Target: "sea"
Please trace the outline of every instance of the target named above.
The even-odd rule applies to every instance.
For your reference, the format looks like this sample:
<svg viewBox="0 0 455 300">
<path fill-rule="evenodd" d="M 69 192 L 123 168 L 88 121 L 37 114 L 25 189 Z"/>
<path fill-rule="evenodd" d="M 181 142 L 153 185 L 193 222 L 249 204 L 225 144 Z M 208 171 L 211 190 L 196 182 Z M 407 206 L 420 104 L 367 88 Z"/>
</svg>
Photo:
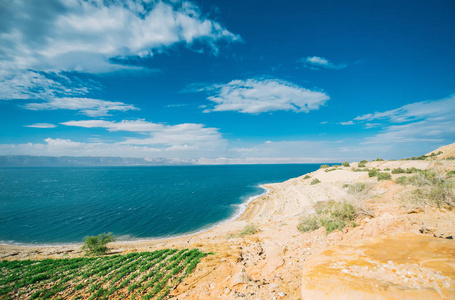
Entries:
<svg viewBox="0 0 455 300">
<path fill-rule="evenodd" d="M 245 208 L 247 203 L 265 191 L 260 185 L 268 183 L 281 182 L 313 171 L 319 168 L 320 164 L 287 164 L 283 165 L 227 165 L 205 166 L 155 166 L 133 167 L 68 167 L 0 168 L 0 244 L 23 245 L 57 245 L 78 243 L 82 242 L 85 236 L 111 232 L 121 241 L 130 241 L 186 235 L 206 230 L 240 215 Z"/>
</svg>

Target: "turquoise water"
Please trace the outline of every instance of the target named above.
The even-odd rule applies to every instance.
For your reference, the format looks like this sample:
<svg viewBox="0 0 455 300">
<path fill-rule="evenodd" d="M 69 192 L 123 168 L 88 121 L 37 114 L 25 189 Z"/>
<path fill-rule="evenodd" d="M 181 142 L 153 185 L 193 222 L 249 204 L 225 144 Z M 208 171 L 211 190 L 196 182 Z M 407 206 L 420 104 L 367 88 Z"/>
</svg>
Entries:
<svg viewBox="0 0 455 300">
<path fill-rule="evenodd" d="M 0 243 L 13 244 L 59 244 L 81 242 L 84 236 L 108 232 L 112 232 L 121 240 L 132 240 L 180 235 L 203 230 L 235 216 L 241 209 L 241 204 L 246 202 L 251 197 L 265 192 L 259 185 L 265 183 L 280 182 L 318 169 L 320 164 L 299 164 L 295 165 L 256 165 L 210 166 L 118 167 L 30 168 L 0 168 Z"/>
</svg>

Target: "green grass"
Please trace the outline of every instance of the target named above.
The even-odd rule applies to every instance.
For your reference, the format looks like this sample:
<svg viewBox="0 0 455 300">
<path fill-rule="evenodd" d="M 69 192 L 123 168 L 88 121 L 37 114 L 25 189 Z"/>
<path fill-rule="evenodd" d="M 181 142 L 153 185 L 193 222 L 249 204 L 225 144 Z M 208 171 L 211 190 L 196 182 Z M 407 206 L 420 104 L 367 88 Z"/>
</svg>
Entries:
<svg viewBox="0 0 455 300">
<path fill-rule="evenodd" d="M 455 177 L 455 170 L 452 170 L 447 172 L 447 177 L 452 178 L 450 177 Z"/>
<path fill-rule="evenodd" d="M 152 252 L 132 253 L 124 255 L 113 255 L 100 257 L 61 259 L 48 259 L 36 261 L 29 260 L 19 261 L 0 261 L 0 299 L 16 298 L 19 293 L 23 299 L 106 299 L 110 298 L 123 299 L 130 298 L 133 293 L 137 299 L 151 299 L 157 296 L 165 297 L 167 293 L 193 271 L 201 258 L 208 255 L 196 249 L 184 249 L 179 251 L 174 249 L 167 249 Z"/>
<path fill-rule="evenodd" d="M 400 167 L 398 168 L 393 169 L 391 173 L 394 174 L 402 174 L 406 173 L 406 171 Z"/>
<path fill-rule="evenodd" d="M 329 168 L 329 165 L 322 165 L 321 164 L 320 169 Z"/>
<path fill-rule="evenodd" d="M 308 179 L 312 177 L 310 175 L 306 175 L 305 174 L 304 179 Z"/>
<path fill-rule="evenodd" d="M 347 226 L 348 224 L 355 225 L 354 221 L 357 215 L 356 211 L 353 205 L 346 202 L 324 201 L 326 202 L 319 202 L 315 204 L 315 213 L 302 218 L 300 222 L 297 227 L 298 231 L 305 232 L 315 230 L 321 227 L 325 227 L 328 234 L 336 230 L 341 230 Z"/>
</svg>

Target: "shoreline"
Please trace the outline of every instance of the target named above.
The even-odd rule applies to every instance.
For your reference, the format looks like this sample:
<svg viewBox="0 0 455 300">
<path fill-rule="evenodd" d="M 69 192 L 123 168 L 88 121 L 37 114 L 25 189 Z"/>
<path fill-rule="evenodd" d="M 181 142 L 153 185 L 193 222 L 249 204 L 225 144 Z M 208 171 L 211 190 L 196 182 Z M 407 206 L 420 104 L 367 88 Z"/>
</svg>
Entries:
<svg viewBox="0 0 455 300">
<path fill-rule="evenodd" d="M 132 245 L 136 243 L 157 242 L 169 241 L 170 240 L 190 237 L 210 231 L 225 224 L 236 220 L 242 217 L 243 214 L 247 211 L 248 207 L 251 203 L 257 199 L 270 193 L 270 189 L 265 186 L 267 185 L 278 184 L 276 183 L 268 183 L 266 184 L 261 184 L 257 186 L 263 189 L 262 193 L 248 197 L 248 198 L 245 202 L 238 204 L 234 204 L 239 207 L 236 212 L 230 217 L 224 220 L 218 222 L 207 227 L 200 229 L 196 231 L 176 235 L 160 237 L 141 238 L 134 240 L 118 240 L 113 243 L 117 244 L 125 244 Z M 53 248 L 74 247 L 79 246 L 83 244 L 83 242 L 79 242 L 59 244 L 39 244 L 17 243 L 6 243 L 0 240 L 0 247 L 4 246 L 7 247 L 39 248 Z M 293 178 L 287 179 L 289 180 Z"/>
</svg>

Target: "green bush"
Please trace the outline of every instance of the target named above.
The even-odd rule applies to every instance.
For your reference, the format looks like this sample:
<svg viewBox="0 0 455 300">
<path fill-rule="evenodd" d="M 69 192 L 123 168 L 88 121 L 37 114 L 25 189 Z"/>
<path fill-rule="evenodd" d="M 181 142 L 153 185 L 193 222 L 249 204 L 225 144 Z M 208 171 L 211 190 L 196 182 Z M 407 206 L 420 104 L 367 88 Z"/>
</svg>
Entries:
<svg viewBox="0 0 455 300">
<path fill-rule="evenodd" d="M 385 171 L 390 171 L 390 168 L 386 168 L 386 169 L 383 170 Z"/>
<path fill-rule="evenodd" d="M 405 176 L 400 176 L 402 177 L 398 177 L 396 180 L 396 183 L 403 185 L 407 185 L 408 184 L 407 177 Z"/>
<path fill-rule="evenodd" d="M 309 175 L 305 175 L 304 179 L 308 179 L 312 177 Z"/>
<path fill-rule="evenodd" d="M 313 214 L 305 217 L 301 220 L 297 227 L 298 230 L 302 232 L 307 232 L 315 230 L 321 227 L 321 225 L 318 216 Z"/>
<path fill-rule="evenodd" d="M 251 224 L 247 225 L 240 231 L 238 235 L 239 237 L 243 237 L 247 235 L 252 235 L 258 232 L 259 232 L 259 228 L 254 224 Z"/>
<path fill-rule="evenodd" d="M 110 232 L 108 233 L 104 233 L 97 236 L 86 236 L 84 239 L 84 243 L 82 247 L 82 248 L 87 254 L 94 255 L 101 255 L 106 254 L 107 250 L 108 250 L 107 245 L 109 243 L 115 241 L 114 235 Z"/>
<path fill-rule="evenodd" d="M 391 175 L 390 173 L 382 172 L 378 172 L 377 177 L 378 175 L 378 181 L 385 180 L 389 180 L 391 179 Z"/>
<path fill-rule="evenodd" d="M 399 168 L 393 169 L 391 173 L 394 174 L 401 174 L 406 173 L 406 171 L 400 167 Z"/>
<path fill-rule="evenodd" d="M 364 160 L 363 160 L 359 162 L 358 167 L 360 168 L 364 168 L 366 163 L 368 163 L 368 161 Z"/>
<path fill-rule="evenodd" d="M 321 182 L 319 179 L 315 178 L 311 181 L 310 185 L 313 185 L 317 184 Z"/>
<path fill-rule="evenodd" d="M 371 169 L 365 168 L 361 168 L 363 169 L 357 168 L 359 169 L 354 169 L 354 172 L 369 172 L 370 170 Z"/>
<path fill-rule="evenodd" d="M 364 184 L 366 183 L 356 183 L 352 184 L 347 184 L 343 185 L 344 188 L 348 188 L 347 192 L 351 194 L 356 194 L 364 190 L 366 185 Z"/>
<path fill-rule="evenodd" d="M 372 161 L 384 161 L 384 159 L 378 158 L 375 159 L 375 160 Z"/>
<path fill-rule="evenodd" d="M 370 169 L 368 173 L 369 177 L 374 177 L 378 175 L 378 170 L 376 169 L 372 169 L 371 171 Z"/>
<path fill-rule="evenodd" d="M 455 170 L 452 170 L 447 172 L 447 177 L 452 178 L 450 177 L 455 177 Z"/>
<path fill-rule="evenodd" d="M 344 167 L 349 167 L 350 166 L 349 162 L 343 162 L 342 165 Z"/>
<path fill-rule="evenodd" d="M 321 164 L 320 169 L 329 168 L 329 165 L 322 165 Z"/>
<path fill-rule="evenodd" d="M 336 230 L 341 230 L 345 227 L 347 222 L 353 223 L 357 215 L 356 211 L 353 205 L 346 202 L 341 202 L 330 201 L 326 202 L 319 202 L 315 204 L 315 209 L 316 213 L 305 217 L 301 220 L 297 227 L 299 231 L 305 232 L 310 231 L 317 229 L 321 227 L 325 227 L 327 232 L 330 233 Z"/>
</svg>

